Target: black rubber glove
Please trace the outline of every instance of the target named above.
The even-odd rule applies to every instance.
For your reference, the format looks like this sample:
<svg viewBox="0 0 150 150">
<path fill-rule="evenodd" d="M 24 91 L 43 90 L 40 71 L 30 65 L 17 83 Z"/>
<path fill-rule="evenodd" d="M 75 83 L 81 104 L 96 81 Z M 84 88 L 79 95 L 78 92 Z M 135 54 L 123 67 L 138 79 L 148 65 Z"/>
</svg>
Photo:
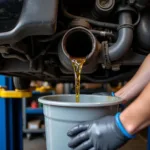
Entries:
<svg viewBox="0 0 150 150">
<path fill-rule="evenodd" d="M 75 150 L 116 150 L 125 144 L 129 139 L 128 137 L 124 135 L 117 125 L 116 122 L 116 120 L 114 116 L 109 116 L 102 118 L 102 119 L 91 122 L 80 124 L 77 126 L 76 126 L 69 131 L 68 134 L 69 137 L 72 137 L 72 139 L 68 144 L 69 147 Z"/>
</svg>

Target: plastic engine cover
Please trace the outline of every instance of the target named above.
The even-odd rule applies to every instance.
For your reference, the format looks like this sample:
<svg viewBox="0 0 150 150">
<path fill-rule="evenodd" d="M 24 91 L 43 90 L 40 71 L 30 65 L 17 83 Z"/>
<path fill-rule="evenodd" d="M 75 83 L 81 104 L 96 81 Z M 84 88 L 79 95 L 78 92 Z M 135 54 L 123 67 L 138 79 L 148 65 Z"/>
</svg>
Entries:
<svg viewBox="0 0 150 150">
<path fill-rule="evenodd" d="M 28 36 L 35 35 L 51 35 L 55 33 L 56 27 L 57 16 L 58 6 L 58 0 L 24 0 L 22 11 L 19 19 L 17 24 L 16 25 L 11 31 L 3 32 L 0 33 L 0 44 L 6 44 L 18 42 L 20 40 Z"/>
</svg>

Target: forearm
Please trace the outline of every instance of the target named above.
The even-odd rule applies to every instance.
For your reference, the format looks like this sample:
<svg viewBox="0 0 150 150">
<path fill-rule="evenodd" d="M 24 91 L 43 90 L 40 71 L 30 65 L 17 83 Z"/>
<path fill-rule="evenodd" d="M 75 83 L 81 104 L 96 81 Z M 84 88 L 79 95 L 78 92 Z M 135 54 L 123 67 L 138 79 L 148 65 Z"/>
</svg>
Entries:
<svg viewBox="0 0 150 150">
<path fill-rule="evenodd" d="M 150 55 L 148 55 L 139 69 L 133 78 L 121 89 L 117 92 L 114 94 L 119 97 L 120 97 L 125 101 L 127 101 L 133 98 L 139 94 L 147 84 L 150 80 Z"/>
<path fill-rule="evenodd" d="M 134 102 L 127 108 L 121 113 L 120 118 L 121 121 L 125 128 L 129 133 L 134 134 L 146 127 L 150 125 L 150 82 L 145 88 L 144 90 Z"/>
</svg>

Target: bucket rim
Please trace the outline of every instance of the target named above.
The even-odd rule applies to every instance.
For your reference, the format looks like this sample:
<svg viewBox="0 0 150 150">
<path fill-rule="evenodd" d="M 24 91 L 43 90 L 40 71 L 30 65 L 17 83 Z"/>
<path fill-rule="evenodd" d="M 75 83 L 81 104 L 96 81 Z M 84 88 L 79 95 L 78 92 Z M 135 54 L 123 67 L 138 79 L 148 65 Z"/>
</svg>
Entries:
<svg viewBox="0 0 150 150">
<path fill-rule="evenodd" d="M 115 97 L 110 96 L 98 95 L 90 95 L 80 94 L 80 96 L 84 96 L 86 97 L 90 96 L 95 97 L 105 97 L 115 99 L 115 101 L 113 101 L 107 102 L 109 101 L 98 103 L 99 102 L 93 103 L 84 103 L 68 102 L 63 102 L 50 100 L 50 97 L 52 98 L 57 97 L 63 97 L 67 96 L 68 97 L 72 97 L 76 95 L 74 94 L 63 94 L 59 95 L 49 95 L 38 98 L 38 102 L 42 103 L 44 105 L 56 106 L 61 107 L 104 107 L 118 105 L 122 103 L 124 101 L 120 98 L 115 96 Z M 46 100 L 46 97 L 49 97 L 49 99 Z"/>
</svg>

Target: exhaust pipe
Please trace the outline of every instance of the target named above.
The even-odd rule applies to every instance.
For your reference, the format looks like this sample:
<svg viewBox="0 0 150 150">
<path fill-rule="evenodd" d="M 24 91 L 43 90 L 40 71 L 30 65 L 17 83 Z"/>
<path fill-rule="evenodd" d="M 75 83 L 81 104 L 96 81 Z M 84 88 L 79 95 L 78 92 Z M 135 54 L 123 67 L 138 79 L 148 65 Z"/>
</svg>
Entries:
<svg viewBox="0 0 150 150">
<path fill-rule="evenodd" d="M 83 27 L 76 27 L 67 31 L 65 35 L 64 35 L 60 44 L 59 47 L 58 53 L 60 61 L 63 67 L 61 67 L 62 72 L 67 73 L 72 73 L 73 71 L 72 63 L 70 58 L 86 58 L 86 62 L 83 67 L 82 73 L 89 74 L 89 73 L 93 73 L 97 68 L 99 52 L 100 52 L 100 42 L 99 44 L 92 32 L 87 29 Z"/>
</svg>

